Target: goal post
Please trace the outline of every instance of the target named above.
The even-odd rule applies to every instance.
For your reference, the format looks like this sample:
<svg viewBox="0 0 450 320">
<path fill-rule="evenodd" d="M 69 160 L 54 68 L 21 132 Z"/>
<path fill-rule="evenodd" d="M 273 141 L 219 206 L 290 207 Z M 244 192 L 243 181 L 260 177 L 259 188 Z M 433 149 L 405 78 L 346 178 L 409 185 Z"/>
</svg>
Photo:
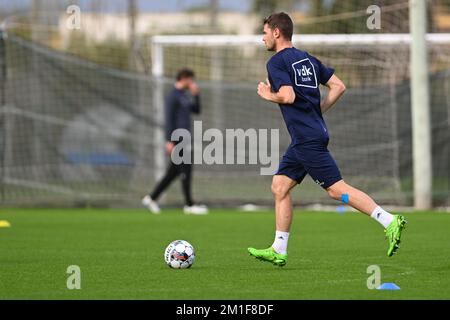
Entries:
<svg viewBox="0 0 450 320">
<path fill-rule="evenodd" d="M 384 34 L 378 33 L 376 34 L 316 34 L 294 35 L 292 39 L 293 44 L 319 45 L 323 46 L 344 45 L 348 44 L 353 45 L 382 45 L 411 44 L 411 34 Z M 151 37 L 151 41 L 152 45 L 166 46 L 168 45 L 183 46 L 187 45 L 194 46 L 215 46 L 238 45 L 252 44 L 253 45 L 259 45 L 263 48 L 262 36 L 258 35 L 161 35 Z M 449 44 L 450 38 L 450 33 L 428 33 L 425 36 L 427 42 L 433 44 Z M 154 57 L 153 62 L 157 62 L 163 56 Z"/>
<path fill-rule="evenodd" d="M 156 123 L 164 123 L 164 89 L 163 78 L 164 64 L 163 49 L 162 45 L 156 42 L 152 42 L 151 46 L 152 62 L 152 67 L 151 71 L 154 82 L 153 102 L 155 114 L 154 117 Z M 154 177 L 156 182 L 162 177 L 165 163 L 164 133 L 163 127 L 155 128 L 155 133 L 153 139 L 153 143 L 155 147 L 154 153 Z"/>
<path fill-rule="evenodd" d="M 431 138 L 428 70 L 427 43 L 425 37 L 427 24 L 426 17 L 426 2 L 421 0 L 410 0 L 410 8 L 409 12 L 410 16 L 410 31 L 412 40 L 410 46 L 411 50 L 410 59 L 411 81 L 411 102 L 413 142 L 413 174 L 414 196 L 414 205 L 417 210 L 429 210 L 432 206 L 432 155 Z"/>
</svg>

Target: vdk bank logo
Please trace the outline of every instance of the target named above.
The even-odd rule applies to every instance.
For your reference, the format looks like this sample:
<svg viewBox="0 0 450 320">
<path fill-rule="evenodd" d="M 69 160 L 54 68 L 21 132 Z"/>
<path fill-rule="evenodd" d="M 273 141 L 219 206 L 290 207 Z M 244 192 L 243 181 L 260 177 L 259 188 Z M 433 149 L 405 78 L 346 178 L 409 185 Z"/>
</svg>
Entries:
<svg viewBox="0 0 450 320">
<path fill-rule="evenodd" d="M 295 85 L 312 88 L 317 88 L 317 80 L 316 73 L 314 67 L 309 58 L 304 59 L 291 64 L 295 74 Z"/>
</svg>

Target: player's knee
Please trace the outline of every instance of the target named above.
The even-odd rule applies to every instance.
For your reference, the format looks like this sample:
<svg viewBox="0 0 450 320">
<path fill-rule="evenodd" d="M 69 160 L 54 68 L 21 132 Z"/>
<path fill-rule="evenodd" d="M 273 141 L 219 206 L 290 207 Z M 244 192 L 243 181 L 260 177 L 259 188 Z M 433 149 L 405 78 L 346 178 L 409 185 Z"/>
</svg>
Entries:
<svg viewBox="0 0 450 320">
<path fill-rule="evenodd" d="M 348 202 L 349 187 L 348 186 L 343 180 L 340 180 L 326 189 L 327 192 L 330 197 L 335 200 L 346 202 Z"/>
<path fill-rule="evenodd" d="M 277 199 L 281 199 L 285 197 L 286 197 L 289 192 L 289 186 L 287 186 L 281 183 L 275 181 L 273 182 L 272 183 L 271 189 L 273 196 Z"/>
<path fill-rule="evenodd" d="M 333 188 L 331 187 L 327 189 L 327 192 L 330 197 L 335 200 L 340 200 L 340 199 L 342 195 L 342 191 L 337 188 Z"/>
<path fill-rule="evenodd" d="M 343 184 L 341 185 L 334 185 L 327 189 L 328 195 L 335 200 L 341 200 L 346 197 L 348 197 L 348 189 L 344 187 L 347 186 Z"/>
</svg>

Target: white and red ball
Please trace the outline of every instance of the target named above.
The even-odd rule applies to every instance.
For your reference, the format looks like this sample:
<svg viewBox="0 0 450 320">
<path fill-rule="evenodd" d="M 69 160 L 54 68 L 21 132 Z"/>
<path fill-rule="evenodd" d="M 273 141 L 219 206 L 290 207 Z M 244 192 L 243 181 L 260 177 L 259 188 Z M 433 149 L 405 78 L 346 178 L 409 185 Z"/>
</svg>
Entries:
<svg viewBox="0 0 450 320">
<path fill-rule="evenodd" d="M 164 257 L 166 263 L 169 267 L 177 269 L 185 269 L 191 267 L 195 260 L 195 251 L 193 246 L 189 242 L 182 240 L 175 240 L 169 244 L 165 250 Z"/>
</svg>

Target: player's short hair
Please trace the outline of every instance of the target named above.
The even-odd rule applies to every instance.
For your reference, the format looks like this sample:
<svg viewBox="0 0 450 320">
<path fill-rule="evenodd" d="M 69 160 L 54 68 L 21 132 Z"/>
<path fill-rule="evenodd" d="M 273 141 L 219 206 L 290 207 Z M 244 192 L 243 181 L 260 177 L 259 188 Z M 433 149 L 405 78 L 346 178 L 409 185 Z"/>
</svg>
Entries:
<svg viewBox="0 0 450 320">
<path fill-rule="evenodd" d="M 280 12 L 278 13 L 274 13 L 267 17 L 263 20 L 263 25 L 267 24 L 268 25 L 270 29 L 275 30 L 273 29 L 277 28 L 281 31 L 280 32 L 285 39 L 290 41 L 292 39 L 293 31 L 293 23 L 289 15 L 284 12 Z"/>
<path fill-rule="evenodd" d="M 187 68 L 183 68 L 178 71 L 176 75 L 176 80 L 178 81 L 185 78 L 194 78 L 195 76 L 195 74 L 193 70 Z"/>
</svg>

